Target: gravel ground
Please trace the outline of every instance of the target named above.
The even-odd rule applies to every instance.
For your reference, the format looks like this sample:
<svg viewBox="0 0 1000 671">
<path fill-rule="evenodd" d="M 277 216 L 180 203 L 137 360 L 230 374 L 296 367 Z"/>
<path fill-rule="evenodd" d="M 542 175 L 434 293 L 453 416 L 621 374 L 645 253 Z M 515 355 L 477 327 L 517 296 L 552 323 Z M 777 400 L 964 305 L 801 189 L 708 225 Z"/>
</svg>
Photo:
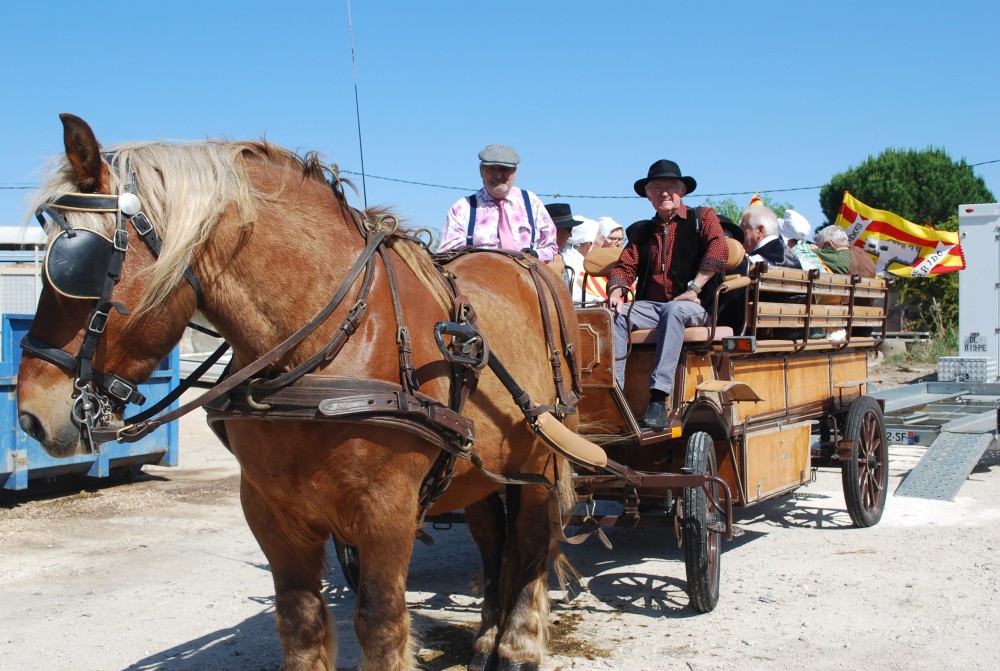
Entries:
<svg viewBox="0 0 1000 671">
<path fill-rule="evenodd" d="M 723 546 L 721 601 L 714 612 L 698 616 L 688 606 L 682 555 L 670 530 L 612 530 L 610 552 L 594 540 L 566 550 L 583 577 L 584 590 L 554 604 L 552 653 L 542 669 L 907 669 L 1000 669 L 998 590 L 1000 586 L 1000 457 L 988 452 L 952 503 L 891 496 L 881 523 L 871 529 L 853 529 L 846 512 L 838 470 L 820 469 L 815 482 L 782 499 L 738 511 L 738 523 L 747 534 Z M 176 468 L 148 467 L 138 481 L 113 485 L 89 483 L 80 492 L 4 502 L 0 506 L 0 583 L 4 588 L 0 616 L 0 669 L 100 670 L 141 669 L 226 671 L 279 669 L 280 649 L 273 623 L 273 590 L 266 562 L 245 524 L 238 504 L 237 465 L 205 426 L 202 415 L 181 421 L 181 465 Z M 435 547 L 417 544 L 411 568 L 408 596 L 424 669 L 439 671 L 464 668 L 479 603 L 470 585 L 478 570 L 477 554 L 464 526 L 433 532 Z M 360 656 L 351 625 L 354 600 L 336 564 L 328 572 L 327 598 L 338 624 L 341 669 L 356 668 Z M 919 458 L 922 448 L 892 447 L 891 492 Z M 886 372 L 888 385 L 919 379 L 931 369 Z"/>
</svg>

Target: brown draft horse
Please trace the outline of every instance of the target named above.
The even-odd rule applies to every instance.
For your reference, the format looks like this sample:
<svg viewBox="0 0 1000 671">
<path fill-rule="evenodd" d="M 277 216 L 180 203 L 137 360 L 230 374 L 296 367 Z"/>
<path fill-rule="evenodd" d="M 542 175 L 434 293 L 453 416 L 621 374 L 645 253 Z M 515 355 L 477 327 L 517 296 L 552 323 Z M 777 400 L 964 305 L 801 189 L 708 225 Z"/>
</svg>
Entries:
<svg viewBox="0 0 1000 671">
<path fill-rule="evenodd" d="M 62 115 L 66 154 L 36 198 L 40 207 L 66 194 L 120 194 L 130 172 L 142 207 L 163 240 L 157 257 L 138 239 L 133 220 L 112 212 L 62 211 L 68 227 L 110 232 L 118 221 L 124 221 L 131 241 L 111 299 L 125 310 L 111 310 L 92 357 L 93 370 L 138 382 L 144 380 L 177 342 L 197 309 L 228 342 L 241 366 L 256 360 L 316 315 L 367 244 L 350 217 L 336 172 L 310 155 L 303 158 L 266 143 L 137 144 L 102 150 L 89 126 L 76 116 Z M 387 671 L 415 669 L 414 648 L 405 601 L 405 584 L 418 518 L 418 489 L 441 450 L 407 431 L 367 424 L 321 421 L 271 421 L 261 418 L 226 421 L 224 431 L 241 467 L 241 499 L 247 522 L 271 565 L 276 593 L 276 619 L 286 670 L 327 670 L 334 667 L 338 648 L 320 587 L 325 568 L 325 543 L 332 535 L 357 549 L 360 567 L 354 622 L 366 669 Z M 430 514 L 466 509 L 468 526 L 483 556 L 485 595 L 470 668 L 537 669 L 545 650 L 548 621 L 547 565 L 557 550 L 549 520 L 549 493 L 543 485 L 508 486 L 506 503 L 498 494 L 502 487 L 460 458 L 451 484 L 430 510 Z M 515 379 L 540 404 L 553 403 L 556 394 L 549 348 L 540 330 L 541 310 L 536 288 L 522 264 L 501 255 L 481 253 L 460 257 L 447 265 L 478 314 L 478 325 Z M 433 341 L 434 324 L 452 319 L 444 285 L 425 250 L 407 237 L 390 238 L 388 253 L 412 341 L 412 357 L 422 393 L 448 404 L 450 367 Z M 534 473 L 556 482 L 569 468 L 536 438 L 508 392 L 485 370 L 462 413 L 475 422 L 476 448 L 486 469 L 503 474 Z M 19 424 L 53 455 L 67 456 L 84 450 L 79 423 L 72 420 L 73 398 L 79 394 L 74 375 L 27 349 L 19 371 Z M 323 375 L 398 382 L 397 330 L 386 269 L 377 263 L 366 314 L 338 356 L 320 368 Z M 46 282 L 29 337 L 74 354 L 80 350 L 95 301 L 68 297 Z M 304 361 L 329 341 L 355 300 L 351 293 L 330 319 L 266 371 L 274 376 Z M 572 339 L 578 332 L 568 293 L 557 295 Z M 203 293 L 199 308 L 194 287 L 182 278 L 186 268 L 192 270 Z M 564 422 L 575 429 L 575 414 Z"/>
</svg>

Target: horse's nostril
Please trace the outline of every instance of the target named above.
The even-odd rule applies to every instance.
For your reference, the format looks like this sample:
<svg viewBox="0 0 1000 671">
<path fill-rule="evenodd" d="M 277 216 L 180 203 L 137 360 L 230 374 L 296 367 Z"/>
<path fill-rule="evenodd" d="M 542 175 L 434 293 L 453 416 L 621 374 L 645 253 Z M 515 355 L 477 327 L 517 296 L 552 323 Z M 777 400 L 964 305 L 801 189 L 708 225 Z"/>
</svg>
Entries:
<svg viewBox="0 0 1000 671">
<path fill-rule="evenodd" d="M 24 432 L 41 443 L 44 436 L 44 431 L 40 423 L 34 415 L 26 412 L 20 412 L 18 418 L 19 423 Z"/>
</svg>

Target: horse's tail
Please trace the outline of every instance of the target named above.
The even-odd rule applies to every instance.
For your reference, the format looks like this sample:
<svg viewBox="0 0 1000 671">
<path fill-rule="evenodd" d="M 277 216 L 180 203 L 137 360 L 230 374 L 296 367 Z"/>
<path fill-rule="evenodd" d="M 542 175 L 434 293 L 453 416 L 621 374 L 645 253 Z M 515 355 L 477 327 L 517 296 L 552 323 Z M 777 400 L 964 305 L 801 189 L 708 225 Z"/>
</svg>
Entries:
<svg viewBox="0 0 1000 671">
<path fill-rule="evenodd" d="M 559 589 L 563 592 L 565 601 L 569 601 L 570 595 L 580 583 L 582 577 L 563 552 L 561 543 L 554 540 L 551 545 L 550 556 L 552 567 L 559 585 Z M 559 472 L 559 480 L 557 487 L 562 524 L 564 529 L 577 502 L 576 494 L 573 483 L 572 470 L 565 461 Z"/>
</svg>

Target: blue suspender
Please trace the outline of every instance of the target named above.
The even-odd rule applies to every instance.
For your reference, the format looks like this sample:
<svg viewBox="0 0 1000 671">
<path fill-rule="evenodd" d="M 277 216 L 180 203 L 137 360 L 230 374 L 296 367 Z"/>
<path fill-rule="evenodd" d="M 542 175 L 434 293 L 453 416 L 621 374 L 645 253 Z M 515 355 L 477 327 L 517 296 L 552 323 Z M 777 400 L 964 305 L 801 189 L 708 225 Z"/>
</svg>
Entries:
<svg viewBox="0 0 1000 671">
<path fill-rule="evenodd" d="M 467 229 L 466 242 L 467 246 L 473 246 L 473 234 L 476 222 L 477 206 L 477 199 L 475 194 L 466 197 L 470 205 L 470 216 Z M 535 248 L 536 234 L 536 230 L 534 218 L 528 192 L 522 189 L 521 191 L 524 201 L 531 232 L 531 248 Z"/>
<path fill-rule="evenodd" d="M 531 231 L 531 242 L 530 247 L 534 250 L 535 244 L 536 232 L 534 219 L 528 191 L 522 189 L 522 193 L 528 218 Z"/>
</svg>

